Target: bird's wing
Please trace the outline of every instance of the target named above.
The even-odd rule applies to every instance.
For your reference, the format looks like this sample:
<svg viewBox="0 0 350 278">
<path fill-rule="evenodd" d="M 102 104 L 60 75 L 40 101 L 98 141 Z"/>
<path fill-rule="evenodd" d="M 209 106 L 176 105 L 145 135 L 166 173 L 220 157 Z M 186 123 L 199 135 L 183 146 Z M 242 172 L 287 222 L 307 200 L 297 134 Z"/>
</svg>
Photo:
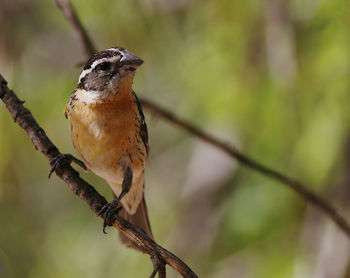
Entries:
<svg viewBox="0 0 350 278">
<path fill-rule="evenodd" d="M 137 96 L 134 91 L 132 92 L 135 99 L 135 102 L 137 106 L 140 119 L 140 135 L 146 148 L 147 154 L 148 156 L 149 150 L 149 143 L 147 126 L 145 120 L 145 119 L 141 105 L 139 100 Z"/>
</svg>

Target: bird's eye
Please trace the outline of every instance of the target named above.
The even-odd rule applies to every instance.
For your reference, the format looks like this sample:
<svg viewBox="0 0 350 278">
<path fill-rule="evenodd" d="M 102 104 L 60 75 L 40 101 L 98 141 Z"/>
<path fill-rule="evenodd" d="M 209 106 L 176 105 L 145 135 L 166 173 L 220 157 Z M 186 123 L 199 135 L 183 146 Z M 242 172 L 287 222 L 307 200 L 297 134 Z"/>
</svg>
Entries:
<svg viewBox="0 0 350 278">
<path fill-rule="evenodd" d="M 111 63 L 109 62 L 104 62 L 100 64 L 97 66 L 97 68 L 98 70 L 105 71 L 109 69 L 111 65 Z"/>
</svg>

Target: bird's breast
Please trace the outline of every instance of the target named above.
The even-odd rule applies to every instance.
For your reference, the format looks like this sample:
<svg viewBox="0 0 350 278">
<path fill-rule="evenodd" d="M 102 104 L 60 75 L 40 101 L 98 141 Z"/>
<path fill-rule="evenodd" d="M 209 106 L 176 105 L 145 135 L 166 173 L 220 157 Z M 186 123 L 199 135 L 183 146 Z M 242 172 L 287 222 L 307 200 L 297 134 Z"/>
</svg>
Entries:
<svg viewBox="0 0 350 278">
<path fill-rule="evenodd" d="M 129 164 L 133 169 L 135 177 L 143 171 L 146 157 L 145 156 L 146 151 L 144 145 L 140 144 L 139 127 L 139 120 L 135 111 L 134 102 L 130 99 L 124 99 L 117 102 L 94 105 L 90 105 L 77 99 L 69 107 L 68 118 L 73 145 L 84 161 L 91 170 L 108 181 L 122 183 L 125 167 Z"/>
</svg>

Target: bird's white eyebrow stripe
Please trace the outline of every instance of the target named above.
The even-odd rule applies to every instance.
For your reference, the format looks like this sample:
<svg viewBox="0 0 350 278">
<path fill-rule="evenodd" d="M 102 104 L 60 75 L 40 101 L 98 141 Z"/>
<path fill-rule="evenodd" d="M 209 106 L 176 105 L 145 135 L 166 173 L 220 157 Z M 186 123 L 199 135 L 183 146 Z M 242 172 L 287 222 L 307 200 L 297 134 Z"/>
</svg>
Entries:
<svg viewBox="0 0 350 278">
<path fill-rule="evenodd" d="M 114 47 L 106 49 L 108 51 L 109 50 L 110 51 L 119 52 L 123 51 L 119 48 L 115 48 Z"/>
<path fill-rule="evenodd" d="M 118 55 L 116 56 L 114 56 L 106 58 L 102 58 L 95 61 L 94 61 L 88 69 L 84 69 L 81 73 L 79 77 L 79 79 L 78 83 L 80 83 L 81 79 L 83 78 L 88 74 L 99 64 L 105 62 L 117 62 L 120 58 L 122 56 Z"/>
</svg>

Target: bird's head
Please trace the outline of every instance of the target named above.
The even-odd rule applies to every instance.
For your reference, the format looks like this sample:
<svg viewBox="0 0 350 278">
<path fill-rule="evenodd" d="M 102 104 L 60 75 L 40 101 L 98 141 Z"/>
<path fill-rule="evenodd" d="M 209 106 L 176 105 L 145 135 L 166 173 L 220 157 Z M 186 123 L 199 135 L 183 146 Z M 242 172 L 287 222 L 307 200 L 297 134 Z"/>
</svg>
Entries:
<svg viewBox="0 0 350 278">
<path fill-rule="evenodd" d="M 80 75 L 78 85 L 78 89 L 84 90 L 85 92 L 101 99 L 107 99 L 117 95 L 122 90 L 131 90 L 134 75 L 136 70 L 143 62 L 143 60 L 127 51 L 126 49 L 119 47 L 113 47 L 94 54 L 88 61 Z"/>
</svg>

